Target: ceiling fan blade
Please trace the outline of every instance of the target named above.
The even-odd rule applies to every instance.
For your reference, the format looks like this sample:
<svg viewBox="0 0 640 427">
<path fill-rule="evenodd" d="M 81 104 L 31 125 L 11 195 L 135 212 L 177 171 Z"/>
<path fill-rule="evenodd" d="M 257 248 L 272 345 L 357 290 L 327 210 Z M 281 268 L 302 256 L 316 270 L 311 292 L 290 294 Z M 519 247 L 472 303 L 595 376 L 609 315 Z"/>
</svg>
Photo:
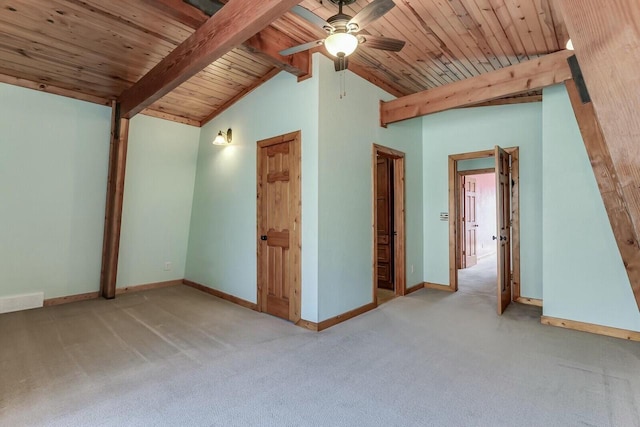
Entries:
<svg viewBox="0 0 640 427">
<path fill-rule="evenodd" d="M 358 37 L 361 43 L 367 47 L 377 49 L 397 52 L 401 50 L 405 45 L 405 41 L 400 40 L 396 39 L 366 34 L 359 34 Z"/>
<path fill-rule="evenodd" d="M 348 66 L 348 57 L 344 56 L 340 57 L 338 57 L 334 59 L 334 63 L 335 71 L 337 72 L 347 70 Z"/>
<path fill-rule="evenodd" d="M 367 25 L 381 17 L 394 7 L 395 7 L 395 3 L 391 0 L 374 0 L 366 6 L 351 19 L 347 25 L 347 28 L 351 28 L 357 25 L 357 28 L 351 32 L 356 32 L 365 28 Z"/>
<path fill-rule="evenodd" d="M 296 5 L 289 11 L 299 16 L 309 22 L 326 31 L 334 30 L 334 27 L 325 20 L 312 12 L 298 5 Z"/>
<path fill-rule="evenodd" d="M 324 43 L 324 39 L 319 39 L 321 40 L 317 40 L 299 45 L 277 52 L 282 56 L 286 56 L 301 52 L 307 50 L 311 49 Z"/>
<path fill-rule="evenodd" d="M 207 15 L 211 16 L 220 10 L 224 5 L 224 4 L 216 0 L 183 0 L 184 2 L 189 4 L 199 9 Z"/>
</svg>

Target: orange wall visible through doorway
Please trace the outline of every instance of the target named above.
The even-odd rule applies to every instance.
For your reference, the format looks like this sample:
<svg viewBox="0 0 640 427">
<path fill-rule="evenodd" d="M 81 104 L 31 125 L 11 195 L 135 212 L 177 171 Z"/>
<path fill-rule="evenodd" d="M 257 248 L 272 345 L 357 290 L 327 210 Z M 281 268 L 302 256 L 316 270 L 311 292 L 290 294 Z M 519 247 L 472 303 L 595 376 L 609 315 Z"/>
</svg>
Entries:
<svg viewBox="0 0 640 427">
<path fill-rule="evenodd" d="M 476 179 L 476 211 L 478 228 L 477 229 L 477 255 L 479 259 L 496 253 L 496 243 L 492 238 L 496 233 L 496 196 L 495 173 L 487 173 L 475 175 L 467 175 L 468 177 Z"/>
</svg>

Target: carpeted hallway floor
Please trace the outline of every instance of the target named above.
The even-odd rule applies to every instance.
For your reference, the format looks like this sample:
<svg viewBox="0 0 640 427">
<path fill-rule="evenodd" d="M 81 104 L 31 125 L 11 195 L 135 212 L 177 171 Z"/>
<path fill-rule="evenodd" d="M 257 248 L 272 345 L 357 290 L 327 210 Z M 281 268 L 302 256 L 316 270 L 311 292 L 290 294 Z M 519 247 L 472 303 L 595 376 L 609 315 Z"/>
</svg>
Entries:
<svg viewBox="0 0 640 427">
<path fill-rule="evenodd" d="M 396 298 L 373 311 L 319 333 L 307 331 L 279 319 L 244 309 L 182 285 L 134 294 L 125 294 L 112 301 L 96 300 L 23 312 L 0 315 L 0 425 L 115 426 L 469 426 L 640 426 L 640 344 L 540 325 L 540 309 L 513 304 L 501 318 L 477 295 L 421 290 L 406 297 Z"/>
</svg>

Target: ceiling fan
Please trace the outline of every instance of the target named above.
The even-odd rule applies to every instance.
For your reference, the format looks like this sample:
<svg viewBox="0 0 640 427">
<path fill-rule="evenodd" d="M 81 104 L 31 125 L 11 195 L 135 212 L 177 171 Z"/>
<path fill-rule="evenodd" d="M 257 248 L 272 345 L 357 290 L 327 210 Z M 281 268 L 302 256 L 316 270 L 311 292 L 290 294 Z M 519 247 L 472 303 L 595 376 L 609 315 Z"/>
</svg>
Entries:
<svg viewBox="0 0 640 427">
<path fill-rule="evenodd" d="M 336 71 L 341 71 L 348 68 L 348 56 L 353 53 L 360 44 L 376 49 L 398 52 L 404 47 L 406 41 L 371 35 L 367 33 L 359 33 L 368 25 L 381 17 L 395 6 L 394 0 L 374 0 L 361 10 L 354 17 L 343 13 L 342 8 L 355 2 L 357 0 L 329 0 L 338 6 L 339 10 L 337 14 L 325 20 L 301 6 L 296 6 L 290 11 L 300 17 L 326 31 L 328 35 L 326 38 L 306 43 L 283 50 L 278 54 L 285 56 L 311 49 L 324 44 L 328 52 L 335 57 L 334 62 Z"/>
</svg>

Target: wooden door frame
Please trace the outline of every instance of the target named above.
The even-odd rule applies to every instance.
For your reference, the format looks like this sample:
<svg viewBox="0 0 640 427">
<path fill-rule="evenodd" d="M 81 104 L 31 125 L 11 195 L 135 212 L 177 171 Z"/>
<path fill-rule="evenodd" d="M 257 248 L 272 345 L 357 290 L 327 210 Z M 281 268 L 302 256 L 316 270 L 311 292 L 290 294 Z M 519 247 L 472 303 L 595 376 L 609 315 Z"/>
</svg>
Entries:
<svg viewBox="0 0 640 427">
<path fill-rule="evenodd" d="M 465 232 L 462 228 L 463 223 L 462 218 L 464 215 L 459 205 L 457 210 L 458 232 L 458 239 L 460 239 L 458 243 L 457 250 L 458 250 L 456 262 L 458 267 L 462 267 L 463 264 L 462 259 L 462 253 L 461 248 L 463 240 L 466 239 Z M 478 169 L 462 171 L 457 171 L 458 183 L 459 187 L 463 185 L 462 179 L 466 176 L 471 175 L 479 175 L 484 174 L 495 173 L 495 168 L 485 168 L 481 169 Z M 461 188 L 459 188 L 459 203 L 461 203 L 463 199 L 463 195 L 461 193 Z"/>
<path fill-rule="evenodd" d="M 290 276 L 292 281 L 290 289 L 289 304 L 289 320 L 295 323 L 301 319 L 301 279 L 302 275 L 301 256 L 301 195 L 301 131 L 298 131 L 258 141 L 256 150 L 257 154 L 257 231 L 256 237 L 257 245 L 257 307 L 260 312 L 266 312 L 266 300 L 261 279 L 261 261 L 263 246 L 260 242 L 263 204 L 262 189 L 262 164 L 260 154 L 260 150 L 269 146 L 289 141 L 293 142 L 293 153 L 292 157 L 294 161 L 290 163 L 290 182 L 294 183 L 292 193 L 289 202 L 294 209 L 293 222 L 290 226 L 290 253 L 291 261 Z"/>
<path fill-rule="evenodd" d="M 455 293 L 458 289 L 458 270 L 460 266 L 459 253 L 459 229 L 460 225 L 459 216 L 459 174 L 457 161 L 494 157 L 494 149 L 450 155 L 448 160 L 449 164 L 449 237 L 449 290 Z M 519 147 L 510 147 L 504 149 L 511 157 L 511 168 L 512 190 L 511 194 L 512 228 L 511 254 L 512 262 L 512 301 L 520 300 L 520 224 L 519 201 Z"/>
<path fill-rule="evenodd" d="M 406 235 L 405 212 L 405 153 L 400 151 L 372 143 L 372 224 L 373 236 L 372 257 L 373 273 L 372 277 L 373 287 L 373 302 L 377 307 L 377 272 L 378 268 L 377 249 L 378 242 L 377 229 L 377 208 L 376 204 L 377 192 L 377 159 L 379 153 L 393 161 L 393 201 L 394 217 L 392 227 L 395 232 L 393 246 L 394 282 L 395 296 L 402 296 L 406 294 Z"/>
</svg>

